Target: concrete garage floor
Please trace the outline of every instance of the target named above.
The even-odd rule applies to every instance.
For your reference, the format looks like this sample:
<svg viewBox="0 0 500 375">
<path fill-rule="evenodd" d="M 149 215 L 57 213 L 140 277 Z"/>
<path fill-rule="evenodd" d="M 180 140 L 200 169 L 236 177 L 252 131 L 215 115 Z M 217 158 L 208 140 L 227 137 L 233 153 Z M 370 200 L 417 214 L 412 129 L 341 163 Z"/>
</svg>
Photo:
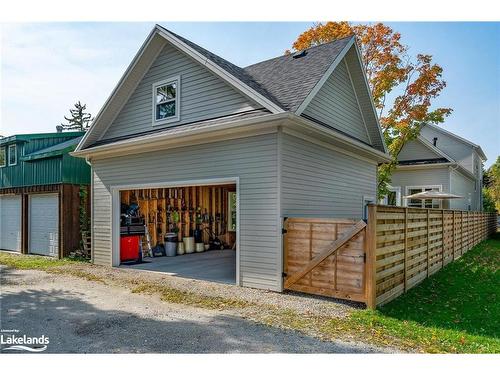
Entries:
<svg viewBox="0 0 500 375">
<path fill-rule="evenodd" d="M 171 257 L 165 257 L 145 258 L 143 263 L 135 264 L 123 264 L 119 267 L 134 269 L 161 272 L 180 277 L 187 278 L 211 281 L 229 284 L 235 284 L 236 276 L 236 250 L 227 249 L 225 250 L 211 250 L 200 253 L 194 253 Z"/>
</svg>

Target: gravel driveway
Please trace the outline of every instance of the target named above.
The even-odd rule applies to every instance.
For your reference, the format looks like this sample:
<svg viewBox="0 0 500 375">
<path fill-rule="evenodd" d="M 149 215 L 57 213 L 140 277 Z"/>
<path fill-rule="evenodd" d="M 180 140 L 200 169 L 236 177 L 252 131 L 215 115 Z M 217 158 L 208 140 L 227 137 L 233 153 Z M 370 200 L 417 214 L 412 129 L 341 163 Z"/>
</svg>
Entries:
<svg viewBox="0 0 500 375">
<path fill-rule="evenodd" d="M 0 328 L 4 330 L 18 329 L 18 335 L 39 336 L 43 334 L 51 339 L 46 352 L 83 353 L 229 353 L 237 352 L 246 353 L 286 352 L 291 353 L 364 353 L 377 350 L 364 344 L 337 342 L 326 342 L 291 331 L 274 328 L 249 321 L 229 313 L 167 303 L 154 296 L 134 294 L 127 289 L 84 280 L 72 277 L 30 270 L 14 270 L 1 266 Z"/>
</svg>

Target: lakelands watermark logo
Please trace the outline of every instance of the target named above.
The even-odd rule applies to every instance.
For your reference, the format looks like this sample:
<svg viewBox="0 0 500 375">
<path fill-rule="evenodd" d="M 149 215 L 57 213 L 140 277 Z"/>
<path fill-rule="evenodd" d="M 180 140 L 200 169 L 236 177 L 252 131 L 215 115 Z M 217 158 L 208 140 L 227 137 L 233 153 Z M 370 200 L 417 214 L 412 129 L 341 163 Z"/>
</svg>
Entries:
<svg viewBox="0 0 500 375">
<path fill-rule="evenodd" d="M 49 343 L 49 337 L 44 335 L 36 336 L 20 335 L 18 330 L 1 330 L 0 337 L 0 344 L 2 347 L 2 351 L 19 351 L 38 352 L 42 352 L 46 350 Z"/>
</svg>

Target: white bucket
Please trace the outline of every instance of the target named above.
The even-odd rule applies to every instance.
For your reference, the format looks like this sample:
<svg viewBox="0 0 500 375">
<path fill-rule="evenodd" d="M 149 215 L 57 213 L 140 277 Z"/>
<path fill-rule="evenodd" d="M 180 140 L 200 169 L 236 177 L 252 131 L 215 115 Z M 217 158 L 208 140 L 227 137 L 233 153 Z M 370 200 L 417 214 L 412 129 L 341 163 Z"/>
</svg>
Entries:
<svg viewBox="0 0 500 375">
<path fill-rule="evenodd" d="M 196 243 L 196 252 L 203 252 L 205 250 L 205 246 L 204 243 Z"/>
<path fill-rule="evenodd" d="M 184 249 L 186 254 L 193 253 L 195 250 L 195 246 L 194 237 L 184 237 L 183 239 L 184 245 Z"/>
<path fill-rule="evenodd" d="M 177 255 L 181 255 L 185 254 L 184 245 L 184 243 L 183 242 L 179 242 L 178 244 L 177 242 Z"/>
</svg>

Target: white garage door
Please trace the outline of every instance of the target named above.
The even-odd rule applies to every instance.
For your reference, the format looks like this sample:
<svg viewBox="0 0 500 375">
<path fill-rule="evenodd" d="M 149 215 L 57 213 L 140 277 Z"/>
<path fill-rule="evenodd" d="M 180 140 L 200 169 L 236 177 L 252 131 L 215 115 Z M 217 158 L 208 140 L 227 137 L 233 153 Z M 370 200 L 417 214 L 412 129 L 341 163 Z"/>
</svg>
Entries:
<svg viewBox="0 0 500 375">
<path fill-rule="evenodd" d="M 58 256 L 59 247 L 59 207 L 57 194 L 30 195 L 29 220 L 29 252 L 35 254 L 53 256 Z"/>
<path fill-rule="evenodd" d="M 21 196 L 0 196 L 0 249 L 20 252 L 21 248 Z"/>
</svg>

